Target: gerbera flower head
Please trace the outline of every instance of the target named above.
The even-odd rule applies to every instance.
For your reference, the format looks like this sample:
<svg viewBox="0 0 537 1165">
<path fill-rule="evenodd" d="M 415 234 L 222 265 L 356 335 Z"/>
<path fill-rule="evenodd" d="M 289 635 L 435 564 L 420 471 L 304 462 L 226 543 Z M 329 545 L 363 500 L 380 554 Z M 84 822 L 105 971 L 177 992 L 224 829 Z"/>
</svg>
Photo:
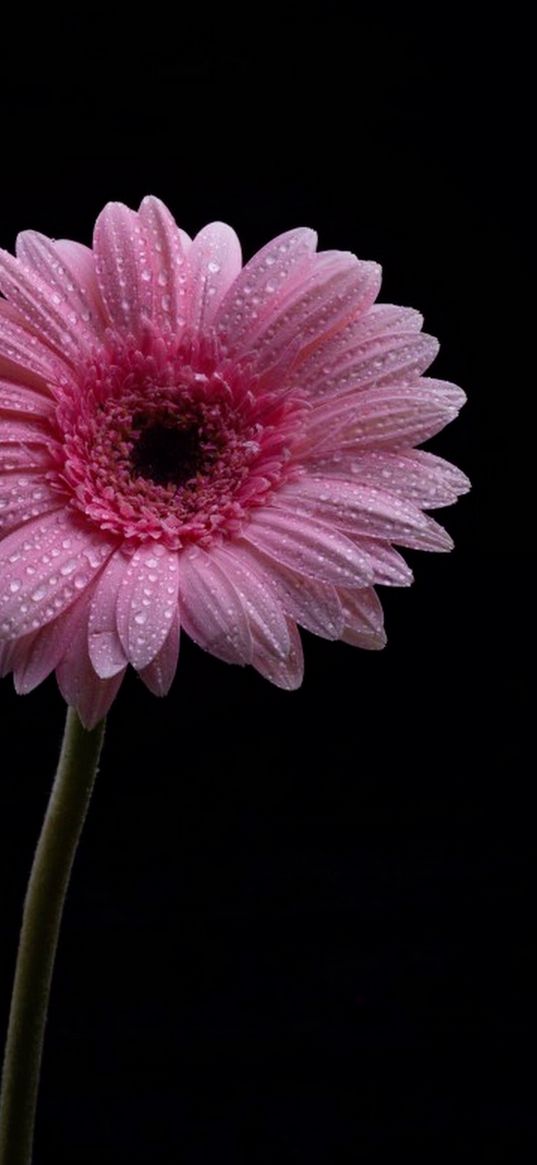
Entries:
<svg viewBox="0 0 537 1165">
<path fill-rule="evenodd" d="M 275 684 L 292 689 L 302 682 L 303 657 L 297 623 L 318 635 L 376 649 L 385 645 L 382 611 L 374 585 L 408 585 L 412 574 L 394 545 L 441 551 L 452 548 L 448 534 L 423 511 L 452 503 L 469 486 L 464 474 L 438 457 L 414 448 L 452 421 L 465 399 L 461 388 L 423 375 L 437 353 L 437 341 L 422 332 L 422 317 L 415 310 L 376 303 L 381 268 L 344 251 L 317 252 L 314 231 L 294 229 L 270 242 L 243 267 L 239 242 L 231 227 L 213 222 L 191 241 L 158 198 L 147 197 L 137 213 L 118 203 L 108 204 L 97 219 L 92 248 L 25 230 L 17 240 L 16 256 L 0 253 L 0 448 L 0 667 L 12 672 L 18 692 L 28 692 L 54 670 L 64 696 L 90 728 L 106 713 L 130 663 L 153 692 L 165 694 L 176 671 L 181 627 L 199 645 L 225 661 L 252 665 Z"/>
</svg>

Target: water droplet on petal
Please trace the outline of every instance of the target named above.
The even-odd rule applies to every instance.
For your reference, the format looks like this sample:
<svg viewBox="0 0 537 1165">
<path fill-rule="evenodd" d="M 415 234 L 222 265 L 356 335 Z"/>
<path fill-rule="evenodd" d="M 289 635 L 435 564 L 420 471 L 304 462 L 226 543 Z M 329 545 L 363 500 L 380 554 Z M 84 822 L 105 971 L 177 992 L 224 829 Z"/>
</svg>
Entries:
<svg viewBox="0 0 537 1165">
<path fill-rule="evenodd" d="M 73 573 L 77 566 L 77 560 L 72 558 L 63 563 L 60 569 L 60 573 L 64 576 L 66 576 Z"/>
<path fill-rule="evenodd" d="M 48 587 L 43 584 L 34 591 L 31 596 L 32 601 L 39 601 L 44 598 L 47 593 Z"/>
</svg>

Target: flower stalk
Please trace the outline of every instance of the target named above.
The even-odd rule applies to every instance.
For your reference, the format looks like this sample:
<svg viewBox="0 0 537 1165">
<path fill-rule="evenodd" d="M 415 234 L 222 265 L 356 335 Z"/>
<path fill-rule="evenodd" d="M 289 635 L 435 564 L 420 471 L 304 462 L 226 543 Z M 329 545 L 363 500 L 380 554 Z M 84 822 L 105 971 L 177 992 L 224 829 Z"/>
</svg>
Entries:
<svg viewBox="0 0 537 1165">
<path fill-rule="evenodd" d="M 104 736 L 105 719 L 89 732 L 83 727 L 75 710 L 69 706 L 57 772 L 33 864 L 25 900 L 6 1044 L 0 1105 L 0 1165 L 30 1165 L 43 1043 L 54 963 L 65 900 L 73 862 L 93 789 Z"/>
</svg>

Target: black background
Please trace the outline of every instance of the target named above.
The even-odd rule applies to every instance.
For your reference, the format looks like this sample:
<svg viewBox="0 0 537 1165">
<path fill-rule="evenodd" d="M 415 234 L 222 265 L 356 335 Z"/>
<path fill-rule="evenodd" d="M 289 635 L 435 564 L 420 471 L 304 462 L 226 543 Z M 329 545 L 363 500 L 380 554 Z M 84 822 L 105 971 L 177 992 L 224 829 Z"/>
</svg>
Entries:
<svg viewBox="0 0 537 1165">
<path fill-rule="evenodd" d="M 473 31 L 441 16 L 427 21 L 385 14 L 350 21 L 256 17 L 257 26 L 139 20 L 130 40 L 109 42 L 104 14 L 94 29 L 57 28 L 35 63 L 15 40 L 3 76 L 1 244 L 12 250 L 17 231 L 27 227 L 89 243 L 94 219 L 109 198 L 136 206 L 146 192 L 160 195 L 190 234 L 215 217 L 236 227 L 247 258 L 277 232 L 302 224 L 318 229 L 321 249 L 340 248 L 383 263 L 381 300 L 419 307 L 442 346 L 433 374 L 463 385 L 470 400 L 459 419 L 427 446 L 461 466 L 472 477 L 473 493 L 440 516 L 456 540 L 452 556 L 405 553 L 417 576 L 412 590 L 382 591 L 389 639 L 385 652 L 373 654 L 304 636 L 306 676 L 299 693 L 281 693 L 250 670 L 227 667 L 185 641 L 170 697 L 159 702 L 129 675 L 110 715 L 101 773 L 75 870 L 54 978 L 34 1164 L 272 1162 L 529 1160 L 532 1127 L 529 1075 L 524 1059 L 530 1015 L 530 760 L 526 759 L 531 654 L 527 618 L 533 526 L 528 517 L 532 340 L 523 322 L 527 134 L 524 31 L 487 18 Z M 0 688 L 3 770 L 0 784 L 1 1026 L 4 1030 L 23 893 L 61 736 L 64 710 L 53 677 L 29 697 L 16 698 L 9 678 Z"/>
</svg>

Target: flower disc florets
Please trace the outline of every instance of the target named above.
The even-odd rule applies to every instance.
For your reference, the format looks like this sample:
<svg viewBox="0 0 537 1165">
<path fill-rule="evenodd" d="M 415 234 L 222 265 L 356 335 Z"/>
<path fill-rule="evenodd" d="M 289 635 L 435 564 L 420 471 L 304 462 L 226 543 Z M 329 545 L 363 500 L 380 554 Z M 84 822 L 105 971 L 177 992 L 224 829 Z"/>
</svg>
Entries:
<svg viewBox="0 0 537 1165">
<path fill-rule="evenodd" d="M 56 472 L 49 475 L 79 509 L 102 528 L 132 542 L 158 538 L 172 551 L 195 542 L 207 547 L 215 540 L 237 535 L 249 509 L 266 503 L 275 487 L 294 476 L 289 466 L 292 448 L 303 427 L 302 420 L 306 407 L 298 391 L 283 397 L 256 391 L 258 377 L 249 372 L 247 363 L 234 365 L 218 352 L 216 343 L 200 345 L 183 337 L 180 345 L 148 338 L 145 351 L 124 344 L 89 362 L 75 387 L 65 391 L 57 412 L 59 447 Z"/>
</svg>

